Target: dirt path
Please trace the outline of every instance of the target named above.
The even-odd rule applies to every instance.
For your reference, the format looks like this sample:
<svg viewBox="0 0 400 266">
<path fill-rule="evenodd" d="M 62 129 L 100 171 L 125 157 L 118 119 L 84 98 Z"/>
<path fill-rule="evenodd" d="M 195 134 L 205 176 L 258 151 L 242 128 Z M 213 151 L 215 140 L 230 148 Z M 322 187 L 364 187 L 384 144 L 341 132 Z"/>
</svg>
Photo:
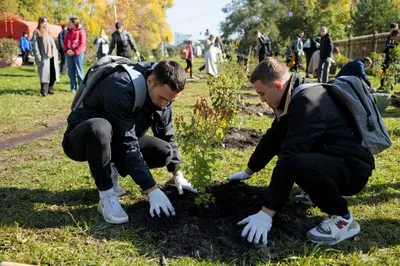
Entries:
<svg viewBox="0 0 400 266">
<path fill-rule="evenodd" d="M 66 124 L 65 118 L 63 121 L 59 121 L 53 125 L 47 127 L 47 128 L 37 131 L 21 136 L 3 140 L 0 141 L 0 150 L 5 149 L 11 148 L 19 144 L 22 144 L 30 141 L 47 135 L 61 128 L 66 127 L 67 122 Z"/>
</svg>

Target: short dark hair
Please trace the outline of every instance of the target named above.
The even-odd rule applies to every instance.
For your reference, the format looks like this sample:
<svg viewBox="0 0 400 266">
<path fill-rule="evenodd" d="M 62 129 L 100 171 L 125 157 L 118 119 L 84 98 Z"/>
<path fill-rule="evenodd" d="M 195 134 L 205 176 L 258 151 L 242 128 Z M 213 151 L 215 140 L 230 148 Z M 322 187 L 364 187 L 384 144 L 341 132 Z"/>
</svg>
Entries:
<svg viewBox="0 0 400 266">
<path fill-rule="evenodd" d="M 280 79 L 286 74 L 290 72 L 287 66 L 281 61 L 277 59 L 272 57 L 268 57 L 268 58 L 262 61 L 253 71 L 250 77 L 250 83 L 254 83 L 259 80 L 265 85 Z"/>
<path fill-rule="evenodd" d="M 371 58 L 369 57 L 365 57 L 361 60 L 365 63 L 363 64 L 368 63 L 371 65 L 373 64 L 373 62 Z"/>
<path fill-rule="evenodd" d="M 399 36 L 400 35 L 400 31 L 398 30 L 393 30 L 390 35 L 392 37 Z"/>
<path fill-rule="evenodd" d="M 390 24 L 390 29 L 393 29 L 398 27 L 398 24 L 393 22 L 393 23 Z"/>
<path fill-rule="evenodd" d="M 121 28 L 122 26 L 123 28 L 123 26 L 122 22 L 117 22 L 115 25 L 115 27 L 117 30 Z"/>
<path fill-rule="evenodd" d="M 183 91 L 185 86 L 186 80 L 186 74 L 183 68 L 180 64 L 175 61 L 169 60 L 164 61 L 160 61 L 154 69 L 151 75 L 154 75 L 156 82 L 168 85 L 172 91 L 179 92 Z"/>
</svg>

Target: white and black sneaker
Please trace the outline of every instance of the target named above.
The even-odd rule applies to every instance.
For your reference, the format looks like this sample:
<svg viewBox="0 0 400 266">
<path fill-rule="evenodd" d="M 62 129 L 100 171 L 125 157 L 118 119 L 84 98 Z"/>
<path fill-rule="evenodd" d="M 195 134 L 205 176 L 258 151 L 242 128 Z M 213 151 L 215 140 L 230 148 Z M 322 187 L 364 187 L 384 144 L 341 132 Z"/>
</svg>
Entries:
<svg viewBox="0 0 400 266">
<path fill-rule="evenodd" d="M 302 194 L 296 195 L 292 198 L 292 202 L 301 204 L 309 206 L 314 206 L 314 204 L 310 198 L 308 194 L 304 193 Z"/>
<path fill-rule="evenodd" d="M 128 222 L 129 219 L 127 214 L 123 209 L 116 195 L 112 189 L 108 190 L 110 191 L 104 192 L 108 194 L 106 195 L 101 196 L 99 203 L 98 210 L 100 214 L 102 214 L 103 217 L 106 222 L 112 224 L 120 224 Z"/>
<path fill-rule="evenodd" d="M 360 225 L 355 221 L 351 212 L 349 212 L 350 218 L 346 219 L 341 216 L 332 216 L 324 220 L 321 224 L 307 232 L 307 237 L 313 242 L 319 242 L 323 244 L 330 245 L 334 245 L 339 243 L 347 239 L 355 236 L 360 233 Z"/>
<path fill-rule="evenodd" d="M 125 189 L 120 186 L 119 183 L 118 177 L 119 175 L 117 170 L 114 165 L 115 164 L 111 162 L 110 164 L 111 170 L 111 175 L 113 186 L 116 196 L 122 196 L 126 194 L 126 193 Z"/>
</svg>

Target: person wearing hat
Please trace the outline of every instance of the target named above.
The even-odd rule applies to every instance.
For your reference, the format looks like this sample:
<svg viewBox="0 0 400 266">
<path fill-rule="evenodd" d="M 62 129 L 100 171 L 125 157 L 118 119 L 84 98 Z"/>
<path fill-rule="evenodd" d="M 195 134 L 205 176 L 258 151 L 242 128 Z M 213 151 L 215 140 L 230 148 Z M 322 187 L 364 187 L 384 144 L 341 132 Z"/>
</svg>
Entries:
<svg viewBox="0 0 400 266">
<path fill-rule="evenodd" d="M 32 45 L 29 39 L 28 38 L 28 34 L 25 32 L 23 32 L 23 36 L 20 39 L 20 43 L 19 41 L 20 47 L 20 49 L 22 53 L 22 57 L 23 63 L 21 64 L 26 65 L 28 62 L 28 56 L 30 51 L 32 51 Z"/>
<path fill-rule="evenodd" d="M 137 47 L 135 42 L 131 34 L 126 30 L 124 30 L 124 26 L 123 26 L 122 22 L 117 22 L 115 26 L 117 30 L 113 33 L 109 50 L 108 55 L 111 55 L 114 49 L 115 44 L 117 47 L 117 55 L 123 57 L 130 59 L 132 58 L 131 51 L 132 49 L 136 54 L 137 56 L 140 60 L 140 54 Z"/>
<path fill-rule="evenodd" d="M 210 49 L 214 43 L 214 36 L 211 34 L 207 40 L 206 39 L 205 52 L 204 57 L 206 57 L 206 54 Z M 206 64 L 205 64 L 199 68 L 199 70 L 200 72 L 204 70 L 206 68 Z"/>
</svg>

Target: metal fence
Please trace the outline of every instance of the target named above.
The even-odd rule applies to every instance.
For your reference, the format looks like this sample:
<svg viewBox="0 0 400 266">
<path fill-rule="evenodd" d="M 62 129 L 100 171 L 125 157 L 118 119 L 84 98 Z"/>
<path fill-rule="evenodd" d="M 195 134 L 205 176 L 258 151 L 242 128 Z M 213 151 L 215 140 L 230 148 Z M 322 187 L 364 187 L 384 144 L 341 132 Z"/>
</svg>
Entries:
<svg viewBox="0 0 400 266">
<path fill-rule="evenodd" d="M 366 35 L 354 37 L 351 36 L 347 39 L 339 40 L 333 42 L 335 47 L 339 48 L 341 54 L 346 56 L 351 59 L 360 58 L 367 56 L 370 56 L 372 52 L 376 52 L 381 53 L 384 51 L 385 47 L 386 39 L 391 32 L 386 33 L 375 33 L 370 35 Z"/>
</svg>

